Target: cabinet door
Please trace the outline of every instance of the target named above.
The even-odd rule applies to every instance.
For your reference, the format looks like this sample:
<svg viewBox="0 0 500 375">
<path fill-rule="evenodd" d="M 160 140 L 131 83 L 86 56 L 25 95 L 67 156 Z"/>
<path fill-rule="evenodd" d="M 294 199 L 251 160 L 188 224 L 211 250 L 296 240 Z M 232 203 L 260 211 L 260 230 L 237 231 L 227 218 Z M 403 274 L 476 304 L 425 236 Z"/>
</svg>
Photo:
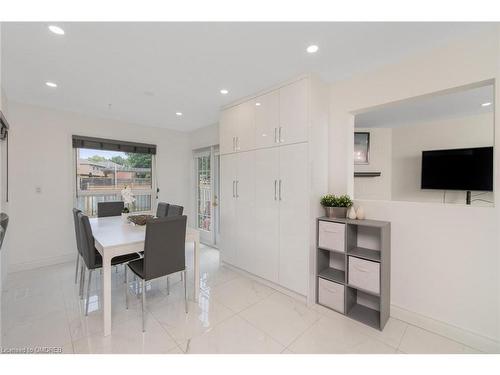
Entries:
<svg viewBox="0 0 500 375">
<path fill-rule="evenodd" d="M 236 146 L 236 151 L 246 151 L 254 149 L 255 145 L 255 106 L 252 100 L 238 105 L 237 109 Z"/>
<path fill-rule="evenodd" d="M 235 186 L 237 166 L 237 154 L 230 154 L 228 155 L 222 155 L 220 159 L 220 197 L 219 201 L 220 207 L 220 243 L 219 247 L 223 261 L 231 264 L 235 264 L 236 256 L 236 230 L 237 226 L 236 219 L 236 207 Z"/>
<path fill-rule="evenodd" d="M 280 251 L 279 280 L 280 284 L 303 295 L 307 295 L 309 262 L 308 232 L 308 186 L 309 178 L 307 172 L 307 143 L 298 144 L 280 147 L 280 172 L 281 188 L 279 193 L 280 205 Z"/>
<path fill-rule="evenodd" d="M 235 138 L 237 133 L 238 121 L 238 114 L 237 107 L 233 107 L 222 111 L 219 124 L 219 133 L 220 143 L 219 141 L 220 153 L 221 155 L 229 153 L 235 152 Z"/>
<path fill-rule="evenodd" d="M 279 90 L 277 90 L 258 97 L 254 100 L 255 110 L 255 142 L 257 148 L 268 147 L 277 144 L 277 135 L 276 131 L 279 127 Z"/>
<path fill-rule="evenodd" d="M 238 153 L 236 189 L 236 220 L 237 225 L 236 236 L 236 242 L 237 254 L 236 265 L 241 268 L 250 272 L 254 272 L 254 264 L 253 253 L 255 249 L 255 151 Z"/>
<path fill-rule="evenodd" d="M 279 261 L 279 223 L 280 219 L 279 214 L 278 188 L 279 170 L 279 148 L 268 148 L 256 151 L 255 174 L 255 195 L 256 199 L 255 212 L 255 228 L 256 234 L 255 238 L 254 261 L 254 273 L 259 276 L 266 279 L 278 283 Z"/>
<path fill-rule="evenodd" d="M 280 118 L 281 134 L 280 143 L 285 144 L 297 143 L 298 142 L 307 141 L 308 137 L 308 79 L 303 79 L 289 85 L 285 86 L 280 89 Z"/>
</svg>

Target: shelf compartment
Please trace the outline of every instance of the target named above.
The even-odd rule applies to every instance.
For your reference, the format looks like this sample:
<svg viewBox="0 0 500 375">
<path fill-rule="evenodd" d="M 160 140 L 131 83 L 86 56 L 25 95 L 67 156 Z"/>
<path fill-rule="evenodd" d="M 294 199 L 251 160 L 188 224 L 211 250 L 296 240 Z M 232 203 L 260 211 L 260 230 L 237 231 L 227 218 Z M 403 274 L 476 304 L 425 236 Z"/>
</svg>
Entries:
<svg viewBox="0 0 500 375">
<path fill-rule="evenodd" d="M 370 249 L 362 247 L 355 247 L 349 250 L 348 250 L 347 254 L 356 257 L 371 261 L 380 262 L 381 260 L 381 252 L 377 250 Z"/>
<path fill-rule="evenodd" d="M 318 275 L 319 277 L 324 279 L 330 281 L 342 284 L 345 284 L 345 271 L 329 267 L 320 271 Z"/>
<path fill-rule="evenodd" d="M 347 253 L 344 251 L 336 250 L 332 249 L 328 249 L 319 247 L 318 249 L 324 251 L 333 252 L 331 253 L 336 253 L 344 255 Z"/>
<path fill-rule="evenodd" d="M 380 311 L 375 310 L 363 305 L 359 304 L 354 304 L 348 312 L 347 316 L 353 319 L 372 327 L 376 329 L 380 329 Z"/>
</svg>

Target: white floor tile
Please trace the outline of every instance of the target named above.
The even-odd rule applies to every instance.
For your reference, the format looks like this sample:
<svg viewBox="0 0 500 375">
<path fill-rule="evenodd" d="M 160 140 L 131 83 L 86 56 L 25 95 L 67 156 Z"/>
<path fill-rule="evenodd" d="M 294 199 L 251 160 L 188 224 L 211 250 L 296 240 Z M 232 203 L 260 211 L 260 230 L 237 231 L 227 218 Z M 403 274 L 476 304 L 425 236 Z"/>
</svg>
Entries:
<svg viewBox="0 0 500 375">
<path fill-rule="evenodd" d="M 422 329 L 411 325 L 409 325 L 402 339 L 399 349 L 402 353 L 415 354 L 455 354 L 480 353 L 480 352 L 464 345 L 441 336 Z"/>
<path fill-rule="evenodd" d="M 284 347 L 237 315 L 228 319 L 217 325 L 211 330 L 189 341 L 186 346 L 186 353 L 196 353 L 200 354 L 204 353 L 223 354 L 277 354 L 282 352 Z"/>
<path fill-rule="evenodd" d="M 248 278 L 238 277 L 219 286 L 213 287 L 211 290 L 211 295 L 217 300 L 236 313 L 260 301 L 274 292 L 272 289 L 262 284 Z"/>
<path fill-rule="evenodd" d="M 262 330 L 283 345 L 287 346 L 316 321 L 320 318 L 317 312 L 309 308 L 303 303 L 281 293 L 276 292 L 241 312 L 240 315 L 253 325 Z"/>
</svg>

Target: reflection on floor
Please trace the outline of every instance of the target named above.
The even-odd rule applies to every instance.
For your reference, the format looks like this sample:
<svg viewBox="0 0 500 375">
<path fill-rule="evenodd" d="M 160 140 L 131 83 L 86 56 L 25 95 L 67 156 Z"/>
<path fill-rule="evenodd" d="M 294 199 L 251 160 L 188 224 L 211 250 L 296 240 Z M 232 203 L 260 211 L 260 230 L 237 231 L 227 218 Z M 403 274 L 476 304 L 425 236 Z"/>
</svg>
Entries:
<svg viewBox="0 0 500 375">
<path fill-rule="evenodd" d="M 83 313 L 84 300 L 79 299 L 77 287 L 74 283 L 74 262 L 9 275 L 2 298 L 2 348 L 38 347 L 62 347 L 63 353 L 330 353 L 476 353 L 474 349 L 440 336 L 391 318 L 383 332 L 377 331 L 335 313 L 319 308 L 309 308 L 304 304 L 220 265 L 218 251 L 208 247 L 201 247 L 201 295 L 198 303 L 190 302 L 188 315 L 184 313 L 183 290 L 179 275 L 171 276 L 171 295 L 167 295 L 165 278 L 150 283 L 147 289 L 147 312 L 146 333 L 142 334 L 140 300 L 134 296 L 132 283 L 129 311 L 125 309 L 125 286 L 123 282 L 123 266 L 113 273 L 112 308 L 113 323 L 111 336 L 104 337 L 102 333 L 103 326 L 100 290 L 101 281 L 98 271 L 89 301 L 90 305 L 88 318 Z M 192 248 L 188 252 L 189 294 L 192 298 Z"/>
</svg>

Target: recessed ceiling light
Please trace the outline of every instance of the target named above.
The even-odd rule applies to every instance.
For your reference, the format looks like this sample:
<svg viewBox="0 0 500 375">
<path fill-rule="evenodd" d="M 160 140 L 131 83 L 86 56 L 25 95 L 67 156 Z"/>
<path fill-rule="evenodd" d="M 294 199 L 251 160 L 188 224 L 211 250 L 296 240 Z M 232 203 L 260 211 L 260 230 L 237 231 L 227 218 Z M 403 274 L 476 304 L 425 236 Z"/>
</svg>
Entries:
<svg viewBox="0 0 500 375">
<path fill-rule="evenodd" d="M 65 33 L 63 29 L 59 27 L 54 25 L 51 25 L 48 27 L 50 31 L 58 35 L 64 35 Z"/>
<path fill-rule="evenodd" d="M 319 49 L 320 48 L 316 45 L 311 45 L 307 47 L 306 51 L 309 53 L 316 53 Z"/>
<path fill-rule="evenodd" d="M 56 88 L 58 86 L 57 84 L 53 82 L 48 81 L 44 84 L 47 84 L 45 85 L 52 88 Z"/>
<path fill-rule="evenodd" d="M 258 102 L 254 104 L 257 106 L 260 106 L 261 104 L 262 103 Z"/>
<path fill-rule="evenodd" d="M 178 116 L 182 116 L 184 114 L 181 112 L 176 112 L 175 114 Z"/>
<path fill-rule="evenodd" d="M 492 103 L 490 102 L 487 102 L 480 104 L 484 107 L 490 106 Z"/>
<path fill-rule="evenodd" d="M 230 92 L 226 89 L 221 89 L 220 92 L 221 94 L 225 95 L 229 93 Z"/>
</svg>

